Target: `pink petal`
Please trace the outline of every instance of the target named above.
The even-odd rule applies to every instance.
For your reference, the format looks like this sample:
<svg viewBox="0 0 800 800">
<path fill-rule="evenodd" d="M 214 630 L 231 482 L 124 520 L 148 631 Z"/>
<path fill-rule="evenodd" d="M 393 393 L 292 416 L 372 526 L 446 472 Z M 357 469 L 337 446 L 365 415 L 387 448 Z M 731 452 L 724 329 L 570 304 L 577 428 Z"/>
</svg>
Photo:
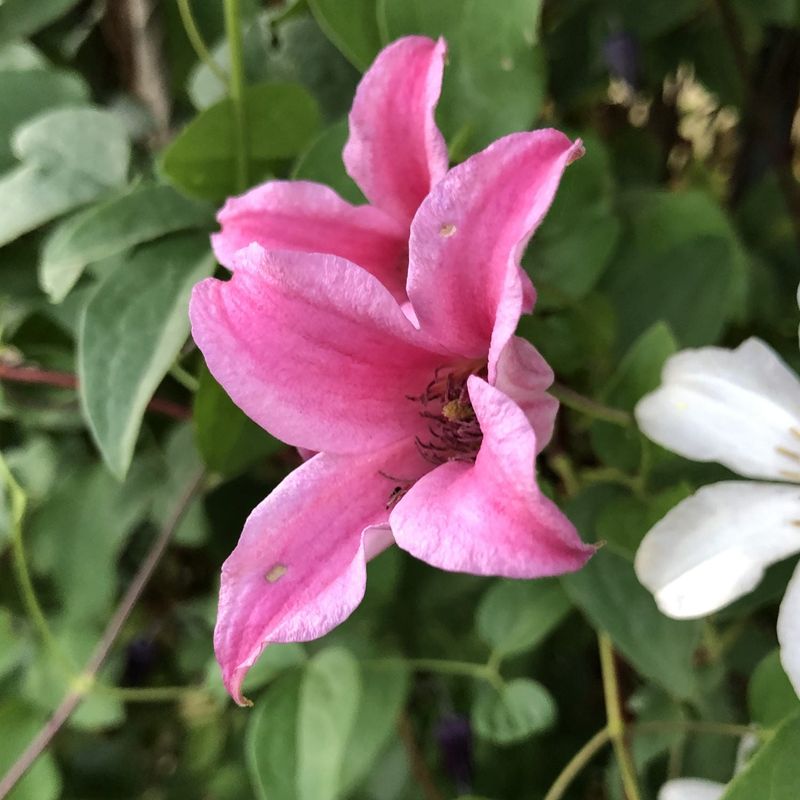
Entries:
<svg viewBox="0 0 800 800">
<path fill-rule="evenodd" d="M 371 202 L 405 224 L 409 224 L 418 207 L 432 187 L 446 172 L 448 164 L 446 143 L 435 123 L 434 110 L 440 94 L 446 45 L 442 38 L 437 42 L 422 36 L 408 36 L 395 42 L 383 50 L 361 80 L 349 118 L 350 136 L 342 154 L 346 169 Z"/>
<path fill-rule="evenodd" d="M 190 307 L 193 335 L 213 375 L 240 408 L 273 435 L 294 446 L 317 451 L 352 453 L 382 447 L 419 429 L 418 406 L 407 398 L 420 393 L 444 358 L 426 348 L 426 341 L 379 281 L 355 265 L 334 256 L 283 251 L 267 252 L 255 244 L 240 252 L 230 281 L 208 279 L 195 286 Z"/>
<path fill-rule="evenodd" d="M 526 340 L 512 335 L 501 352 L 497 362 L 495 387 L 514 402 L 525 414 L 535 433 L 537 454 L 543 450 L 551 439 L 559 402 L 545 391 L 552 385 L 554 377 L 553 371 L 535 347 Z"/>
<path fill-rule="evenodd" d="M 378 209 L 368 206 L 352 206 L 331 189 L 323 185 L 305 181 L 269 181 L 238 197 L 229 198 L 217 217 L 223 230 L 211 236 L 218 262 L 229 268 L 233 268 L 235 252 L 254 242 L 270 249 L 328 253 L 345 258 L 375 275 L 396 295 L 404 298 L 407 262 L 407 229 Z"/>
<path fill-rule="evenodd" d="M 594 548 L 583 543 L 572 525 L 556 506 L 538 490 L 535 478 L 535 458 L 537 449 L 535 435 L 523 411 L 501 392 L 475 375 L 468 380 L 470 398 L 484 434 L 483 443 L 474 465 L 454 461 L 443 464 L 419 480 L 392 510 L 390 522 L 397 544 L 413 555 L 434 566 L 451 571 L 519 578 L 532 578 L 561 574 L 579 569 L 594 552 Z"/>
<path fill-rule="evenodd" d="M 448 172 L 424 201 L 411 226 L 408 295 L 422 327 L 451 350 L 470 357 L 484 356 L 492 343 L 489 379 L 493 380 L 494 361 L 513 332 L 520 314 L 531 307 L 533 297 L 531 284 L 518 265 L 522 250 L 549 208 L 565 167 L 583 152 L 580 142 L 572 143 L 564 134 L 550 129 L 508 135 Z"/>
<path fill-rule="evenodd" d="M 237 703 L 246 704 L 240 689 L 245 675 L 268 643 L 311 640 L 323 635 L 348 617 L 361 601 L 366 585 L 366 560 L 392 543 L 385 523 L 388 515 L 386 507 L 393 483 L 381 471 L 405 472 L 408 460 L 419 460 L 411 442 L 396 447 L 359 457 L 317 455 L 294 471 L 250 514 L 238 544 L 222 568 L 220 599 L 214 641 L 225 684 Z"/>
</svg>

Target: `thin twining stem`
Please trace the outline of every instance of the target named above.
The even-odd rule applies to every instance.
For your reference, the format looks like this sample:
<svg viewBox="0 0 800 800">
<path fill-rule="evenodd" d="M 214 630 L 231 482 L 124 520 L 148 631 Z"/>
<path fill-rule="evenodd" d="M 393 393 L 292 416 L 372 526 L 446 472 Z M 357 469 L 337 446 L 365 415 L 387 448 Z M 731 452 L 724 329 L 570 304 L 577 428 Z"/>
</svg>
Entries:
<svg viewBox="0 0 800 800">
<path fill-rule="evenodd" d="M 627 731 L 634 736 L 670 732 L 707 734 L 738 737 L 753 734 L 763 737 L 769 735 L 769 730 L 752 726 L 707 721 L 689 720 L 662 720 L 635 724 L 628 726 Z M 613 739 L 608 724 L 595 734 L 570 760 L 553 783 L 544 800 L 562 800 L 572 783 L 599 751 Z"/>
<path fill-rule="evenodd" d="M 70 673 L 74 672 L 75 666 L 60 645 L 51 630 L 35 591 L 28 564 L 23 541 L 23 524 L 27 503 L 27 498 L 22 488 L 15 479 L 4 458 L 0 452 L 0 477 L 6 485 L 10 501 L 12 562 L 18 586 L 27 615 L 37 630 L 47 650 Z"/>
<path fill-rule="evenodd" d="M 559 383 L 554 383 L 548 391 L 563 405 L 596 420 L 608 422 L 623 427 L 631 427 L 634 422 L 632 414 L 624 410 L 610 407 L 587 397 Z"/>
<path fill-rule="evenodd" d="M 451 661 L 444 659 L 418 658 L 388 657 L 390 658 L 368 659 L 361 662 L 365 665 L 378 668 L 398 668 L 413 671 L 464 676 L 487 682 L 499 690 L 503 685 L 503 680 L 494 661 L 486 664 L 471 662 Z"/>
<path fill-rule="evenodd" d="M 625 725 L 622 713 L 613 645 L 608 634 L 601 632 L 598 637 L 602 677 L 608 725 L 608 732 L 611 738 L 619 768 L 625 796 L 629 800 L 641 800 L 635 768 L 632 757 L 627 745 Z"/>
<path fill-rule="evenodd" d="M 572 783 L 580 773 L 597 753 L 611 741 L 611 735 L 608 725 L 596 733 L 571 759 L 558 776 L 543 800 L 561 800 Z"/>
<path fill-rule="evenodd" d="M 216 61 L 204 42 L 202 35 L 196 23 L 191 9 L 190 0 L 177 0 L 180 17 L 188 39 L 198 57 L 225 86 L 228 79 L 225 72 Z"/>
<path fill-rule="evenodd" d="M 132 581 L 119 603 L 83 671 L 72 683 L 72 687 L 52 716 L 38 733 L 0 781 L 0 800 L 4 800 L 39 757 L 87 694 L 92 690 L 98 673 L 146 585 L 152 576 L 175 531 L 178 527 L 195 497 L 204 485 L 205 472 L 201 470 L 193 478 L 155 539 Z"/>
<path fill-rule="evenodd" d="M 241 21 L 241 12 L 239 0 L 223 0 L 226 35 L 230 57 L 230 68 L 228 88 L 231 103 L 233 107 L 233 121 L 237 188 L 241 191 L 248 187 L 248 158 L 246 114 L 244 98 L 245 81 Z"/>
</svg>

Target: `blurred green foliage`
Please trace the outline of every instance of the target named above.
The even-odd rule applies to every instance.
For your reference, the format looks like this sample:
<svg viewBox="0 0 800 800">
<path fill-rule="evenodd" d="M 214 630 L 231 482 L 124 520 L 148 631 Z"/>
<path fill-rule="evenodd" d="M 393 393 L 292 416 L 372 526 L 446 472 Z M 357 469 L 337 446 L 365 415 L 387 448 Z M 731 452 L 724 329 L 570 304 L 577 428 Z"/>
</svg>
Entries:
<svg viewBox="0 0 800 800">
<path fill-rule="evenodd" d="M 14 800 L 172 800 L 435 800 L 446 797 L 541 800 L 564 763 L 606 722 L 595 635 L 606 630 L 619 654 L 620 689 L 628 721 L 674 725 L 633 734 L 632 753 L 647 800 L 672 773 L 729 781 L 736 762 L 736 738 L 690 732 L 686 722 L 759 724 L 775 731 L 733 782 L 724 800 L 793 800 L 800 795 L 798 702 L 777 660 L 774 619 L 787 572 L 781 564 L 755 593 L 710 621 L 678 622 L 665 618 L 633 575 L 632 556 L 649 526 L 696 487 L 726 473 L 718 466 L 688 463 L 646 442 L 634 428 L 565 408 L 539 474 L 588 540 L 606 544 L 583 572 L 559 581 L 514 583 L 437 572 L 397 551 L 372 562 L 366 599 L 352 618 L 319 643 L 269 647 L 244 686 L 256 709 L 235 708 L 222 687 L 211 649 L 218 573 L 249 512 L 298 462 L 298 456 L 249 422 L 214 381 L 188 339 L 187 303 L 191 285 L 215 269 L 208 241 L 215 206 L 236 190 L 233 115 L 225 84 L 194 54 L 174 0 L 5 0 L 0 6 L 0 438 L 4 458 L 27 498 L 27 513 L 18 527 L 9 484 L 0 495 L 0 773 L 6 770 L 69 691 L 153 541 L 199 474 L 207 474 L 148 586 L 82 704 L 11 796 Z M 348 110 L 359 76 L 383 45 L 407 32 L 446 37 L 450 50 L 438 119 L 457 162 L 501 135 L 535 126 L 556 126 L 584 139 L 587 155 L 567 171 L 554 206 L 523 257 L 540 295 L 536 314 L 519 327 L 553 364 L 559 383 L 595 401 L 627 413 L 657 383 L 664 360 L 679 348 L 761 337 L 798 365 L 796 286 L 800 278 L 797 101 L 800 88 L 800 2 L 796 0 L 300 0 L 262 3 L 242 1 L 248 166 L 251 183 L 277 176 L 321 180 L 355 203 L 361 196 L 340 162 Z M 54 642 L 46 648 L 12 578 L 11 548 L 21 537 Z M 619 775 L 609 750 L 579 775 L 569 798 L 622 798 Z M 230 68 L 220 1 L 193 0 L 196 23 L 218 65 Z M 153 5 L 146 25 L 132 11 Z"/>
</svg>

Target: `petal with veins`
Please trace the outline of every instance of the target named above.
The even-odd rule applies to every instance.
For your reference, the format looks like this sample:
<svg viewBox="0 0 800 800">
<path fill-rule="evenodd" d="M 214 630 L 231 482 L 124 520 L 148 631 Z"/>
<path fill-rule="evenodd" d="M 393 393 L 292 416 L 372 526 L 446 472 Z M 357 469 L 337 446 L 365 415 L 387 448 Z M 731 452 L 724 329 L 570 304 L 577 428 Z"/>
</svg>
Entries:
<svg viewBox="0 0 800 800">
<path fill-rule="evenodd" d="M 756 587 L 768 566 L 800 551 L 800 487 L 782 484 L 730 481 L 704 487 L 675 507 L 648 532 L 640 546 L 635 559 L 636 574 L 643 585 L 650 589 L 663 613 L 675 618 L 693 618 L 705 616 L 726 606 Z"/>
<path fill-rule="evenodd" d="M 440 94 L 446 45 L 442 39 L 437 42 L 423 36 L 406 36 L 384 49 L 364 76 L 358 88 L 349 118 L 350 136 L 342 154 L 346 169 L 373 205 L 382 209 L 407 226 L 420 204 L 433 186 L 447 170 L 448 160 L 446 144 L 435 123 L 434 110 Z"/>
<path fill-rule="evenodd" d="M 797 693 L 800 697 L 800 565 L 795 570 L 793 577 L 789 583 L 781 605 L 777 625 L 781 661 L 785 671 Z"/>
<path fill-rule="evenodd" d="M 232 270 L 236 252 L 254 242 L 267 249 L 327 253 L 339 256 L 359 265 L 377 277 L 397 296 L 404 297 L 407 266 L 407 229 L 375 207 L 351 205 L 326 186 L 304 181 L 269 181 L 238 197 L 229 198 L 217 216 L 222 230 L 211 237 L 217 260 Z"/>
<path fill-rule="evenodd" d="M 397 544 L 416 557 L 434 566 L 451 571 L 519 578 L 532 578 L 561 574 L 579 569 L 595 550 L 580 540 L 573 526 L 554 504 L 539 491 L 535 478 L 536 441 L 534 432 L 522 410 L 507 396 L 478 377 L 470 376 L 468 383 L 470 399 L 483 432 L 483 441 L 475 464 L 453 461 L 442 464 L 420 479 L 397 504 L 389 518 Z"/>
<path fill-rule="evenodd" d="M 636 419 L 644 434 L 666 448 L 693 460 L 718 462 L 746 477 L 800 481 L 800 381 L 773 350 L 758 339 L 751 338 L 734 350 L 712 347 L 684 351 L 673 356 L 666 363 L 659 388 L 641 400 L 636 408 Z"/>
<path fill-rule="evenodd" d="M 412 223 L 410 241 L 408 295 L 422 326 L 452 350 L 469 357 L 485 355 L 491 342 L 498 354 L 515 329 L 520 314 L 531 306 L 531 283 L 518 265 L 521 252 L 551 204 L 565 167 L 582 153 L 582 146 L 557 131 L 548 129 L 508 135 L 449 171 L 425 199 Z M 500 314 L 501 302 L 510 290 L 515 302 Z M 500 319 L 503 333 L 495 330 Z"/>
<path fill-rule="evenodd" d="M 241 252 L 230 281 L 207 279 L 194 288 L 190 309 L 193 335 L 212 373 L 237 405 L 271 434 L 292 445 L 306 449 L 339 453 L 353 453 L 381 447 L 407 436 L 413 436 L 420 424 L 418 409 L 407 397 L 419 394 L 443 359 L 406 317 L 397 303 L 375 278 L 353 264 L 333 256 L 276 251 L 268 253 L 255 244 Z"/>
<path fill-rule="evenodd" d="M 215 649 L 227 688 L 237 702 L 242 703 L 241 682 L 267 643 L 310 640 L 321 636 L 347 618 L 362 600 L 366 581 L 366 560 L 392 542 L 385 523 L 389 513 L 386 507 L 393 483 L 383 472 L 415 478 L 422 463 L 411 441 L 398 446 L 358 457 L 316 455 L 293 472 L 250 514 L 238 544 L 223 566 L 218 617 L 215 632 Z"/>
<path fill-rule="evenodd" d="M 495 386 L 518 405 L 526 415 L 535 433 L 537 453 L 541 452 L 550 441 L 559 404 L 556 399 L 547 393 L 547 389 L 553 384 L 553 371 L 535 347 L 526 340 L 514 335 L 502 350 L 497 365 Z"/>
</svg>

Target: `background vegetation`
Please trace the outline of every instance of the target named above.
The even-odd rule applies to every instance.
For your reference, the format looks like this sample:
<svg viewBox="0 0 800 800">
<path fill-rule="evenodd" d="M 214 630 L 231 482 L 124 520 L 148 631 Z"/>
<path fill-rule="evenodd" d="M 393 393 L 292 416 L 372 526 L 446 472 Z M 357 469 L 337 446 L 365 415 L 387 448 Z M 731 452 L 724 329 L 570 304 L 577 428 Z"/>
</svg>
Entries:
<svg viewBox="0 0 800 800">
<path fill-rule="evenodd" d="M 48 719 L 56 738 L 11 795 L 16 800 L 115 798 L 231 800 L 437 800 L 470 794 L 499 800 L 542 799 L 563 766 L 607 720 L 596 633 L 605 630 L 618 655 L 604 682 L 618 690 L 644 798 L 653 798 L 668 774 L 730 780 L 742 724 L 772 728 L 799 708 L 776 657 L 775 614 L 792 563 L 779 564 L 753 594 L 708 621 L 678 622 L 663 617 L 633 574 L 632 555 L 649 526 L 695 487 L 728 474 L 723 468 L 686 462 L 645 442 L 628 414 L 639 397 L 657 384 L 662 362 L 676 349 L 760 335 L 797 366 L 800 223 L 797 101 L 800 90 L 800 3 L 794 0 L 304 0 L 287 3 L 228 2 L 228 34 L 221 1 L 193 0 L 193 24 L 175 0 L 5 0 L 0 8 L 0 421 L 5 491 L 0 498 L 0 773 L 9 768 Z M 234 546 L 246 514 L 298 461 L 298 456 L 247 421 L 210 377 L 188 336 L 188 291 L 215 268 L 207 239 L 222 199 L 271 175 L 324 180 L 351 201 L 360 196 L 340 164 L 347 114 L 360 73 L 384 44 L 411 31 L 447 37 L 451 51 L 439 117 L 455 162 L 511 130 L 553 125 L 585 139 L 587 155 L 568 170 L 554 207 L 524 257 L 541 299 L 521 329 L 555 367 L 565 408 L 540 468 L 542 479 L 588 539 L 608 543 L 584 571 L 561 581 L 517 583 L 439 573 L 394 549 L 371 563 L 366 601 L 354 616 L 320 643 L 269 648 L 246 684 L 256 709 L 236 709 L 222 689 L 211 645 L 219 565 Z M 617 761 L 605 749 L 581 774 L 566 797 L 622 799 Z M 765 782 L 767 752 L 750 783 L 729 798 L 796 798 L 800 779 L 784 762 L 784 794 Z M 790 718 L 788 735 L 772 740 L 796 754 L 800 732 Z M 212 50 L 202 63 L 186 27 Z M 238 112 L 246 117 L 244 148 L 235 135 Z"/>
</svg>

